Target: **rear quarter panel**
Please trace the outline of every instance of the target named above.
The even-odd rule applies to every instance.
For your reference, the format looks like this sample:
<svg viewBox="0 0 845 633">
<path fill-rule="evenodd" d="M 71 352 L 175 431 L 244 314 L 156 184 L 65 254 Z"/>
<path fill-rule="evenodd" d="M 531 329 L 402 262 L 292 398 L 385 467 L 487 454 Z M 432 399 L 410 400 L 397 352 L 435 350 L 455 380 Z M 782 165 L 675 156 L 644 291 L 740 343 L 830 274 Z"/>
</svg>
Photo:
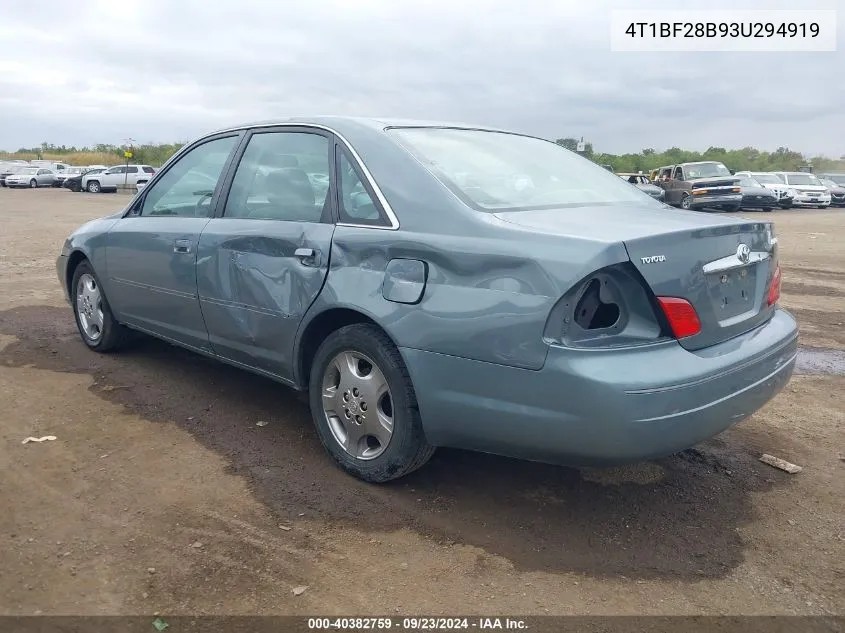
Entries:
<svg viewBox="0 0 845 633">
<path fill-rule="evenodd" d="M 341 307 L 361 312 L 383 327 L 397 346 L 422 350 L 528 369 L 540 369 L 545 361 L 549 345 L 543 341 L 543 331 L 551 309 L 571 285 L 598 268 L 628 259 L 623 246 L 585 240 L 549 239 L 528 232 L 503 230 L 495 237 L 461 237 L 338 226 L 334 234 L 329 271 L 324 288 L 304 319 L 300 336 L 310 320 L 326 310 Z M 416 304 L 396 303 L 385 299 L 382 292 L 388 262 L 396 258 L 419 260 L 427 265 L 427 277 L 422 299 Z"/>
</svg>

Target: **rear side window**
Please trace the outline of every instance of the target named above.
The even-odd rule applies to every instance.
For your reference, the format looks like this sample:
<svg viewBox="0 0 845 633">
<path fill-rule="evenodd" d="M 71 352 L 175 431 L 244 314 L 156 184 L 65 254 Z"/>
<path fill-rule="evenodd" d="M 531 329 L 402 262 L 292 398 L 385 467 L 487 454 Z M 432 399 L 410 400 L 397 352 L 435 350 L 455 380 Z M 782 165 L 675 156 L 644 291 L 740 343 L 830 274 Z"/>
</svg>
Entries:
<svg viewBox="0 0 845 633">
<path fill-rule="evenodd" d="M 387 225 L 388 223 L 380 211 L 353 165 L 348 158 L 346 152 L 341 152 L 338 164 L 338 181 L 340 196 L 339 218 L 341 223 L 371 225 Z"/>
<path fill-rule="evenodd" d="M 144 172 L 150 174 L 154 173 L 154 169 L 153 168 L 148 166 L 145 166 L 142 168 Z"/>
<path fill-rule="evenodd" d="M 131 166 L 126 169 L 127 173 L 136 173 L 138 172 L 138 168 L 133 166 Z"/>
</svg>

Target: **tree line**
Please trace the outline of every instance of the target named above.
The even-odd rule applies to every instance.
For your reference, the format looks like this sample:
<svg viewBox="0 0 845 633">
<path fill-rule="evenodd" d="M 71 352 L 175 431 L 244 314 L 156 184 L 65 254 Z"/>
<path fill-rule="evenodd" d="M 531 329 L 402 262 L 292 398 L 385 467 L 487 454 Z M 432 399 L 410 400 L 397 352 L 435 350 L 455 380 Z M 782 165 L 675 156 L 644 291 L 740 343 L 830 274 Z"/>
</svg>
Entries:
<svg viewBox="0 0 845 633">
<path fill-rule="evenodd" d="M 601 165 L 610 165 L 615 172 L 643 172 L 666 165 L 703 160 L 719 160 L 732 170 L 770 171 L 794 171 L 806 166 L 812 166 L 814 172 L 845 171 L 845 154 L 838 159 L 821 156 L 808 158 L 799 152 L 782 147 L 770 153 L 750 147 L 738 149 L 728 149 L 721 147 L 711 147 L 701 152 L 672 147 L 663 151 L 647 148 L 635 153 L 615 154 L 596 152 L 592 143 L 586 142 L 583 155 Z M 75 165 L 101 164 L 112 165 L 124 162 L 124 146 L 99 144 L 90 147 L 60 146 L 45 142 L 37 147 L 19 149 L 15 152 L 0 152 L 0 159 L 43 159 L 60 161 Z M 185 144 L 181 143 L 159 144 L 147 143 L 134 146 L 131 162 L 160 166 Z M 578 141 L 574 138 L 559 138 L 554 142 L 573 151 L 577 148 Z"/>
<path fill-rule="evenodd" d="M 637 153 L 615 154 L 595 152 L 592 144 L 587 141 L 583 155 L 599 164 L 612 166 L 615 172 L 646 172 L 655 168 L 682 163 L 708 160 L 719 161 L 733 171 L 743 170 L 756 171 L 797 171 L 804 166 L 812 166 L 814 173 L 845 171 L 845 154 L 838 159 L 821 156 L 807 158 L 802 154 L 784 147 L 779 147 L 773 152 L 768 152 L 749 147 L 738 149 L 728 149 L 721 147 L 710 147 L 704 152 L 685 150 L 674 147 L 659 152 L 652 148 L 646 148 Z M 560 138 L 554 142 L 573 151 L 577 148 L 578 141 L 574 138 Z"/>
</svg>

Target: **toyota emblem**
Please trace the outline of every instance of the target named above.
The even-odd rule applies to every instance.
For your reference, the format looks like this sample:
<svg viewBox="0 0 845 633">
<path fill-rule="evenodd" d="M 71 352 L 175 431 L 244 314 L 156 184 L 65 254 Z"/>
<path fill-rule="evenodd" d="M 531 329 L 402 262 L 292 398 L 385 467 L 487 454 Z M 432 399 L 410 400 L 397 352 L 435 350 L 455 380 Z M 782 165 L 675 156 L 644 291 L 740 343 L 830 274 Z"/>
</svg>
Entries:
<svg viewBox="0 0 845 633">
<path fill-rule="evenodd" d="M 744 264 L 749 262 L 750 260 L 751 251 L 749 246 L 745 244 L 739 244 L 736 255 L 740 262 Z"/>
</svg>

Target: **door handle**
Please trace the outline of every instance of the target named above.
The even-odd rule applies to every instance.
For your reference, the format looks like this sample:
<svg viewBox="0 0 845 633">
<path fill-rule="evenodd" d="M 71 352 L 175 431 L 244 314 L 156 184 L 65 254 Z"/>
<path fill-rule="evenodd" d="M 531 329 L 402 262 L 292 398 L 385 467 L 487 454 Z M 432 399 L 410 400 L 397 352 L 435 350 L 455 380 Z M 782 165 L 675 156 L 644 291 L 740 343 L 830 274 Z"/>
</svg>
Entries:
<svg viewBox="0 0 845 633">
<path fill-rule="evenodd" d="M 174 243 L 174 252 L 179 253 L 190 253 L 192 245 L 191 240 L 185 239 L 177 239 Z"/>
<path fill-rule="evenodd" d="M 301 264 L 314 266 L 319 264 L 319 254 L 315 249 L 302 247 L 304 248 L 297 248 L 294 252 L 294 256 L 299 259 Z"/>
</svg>

